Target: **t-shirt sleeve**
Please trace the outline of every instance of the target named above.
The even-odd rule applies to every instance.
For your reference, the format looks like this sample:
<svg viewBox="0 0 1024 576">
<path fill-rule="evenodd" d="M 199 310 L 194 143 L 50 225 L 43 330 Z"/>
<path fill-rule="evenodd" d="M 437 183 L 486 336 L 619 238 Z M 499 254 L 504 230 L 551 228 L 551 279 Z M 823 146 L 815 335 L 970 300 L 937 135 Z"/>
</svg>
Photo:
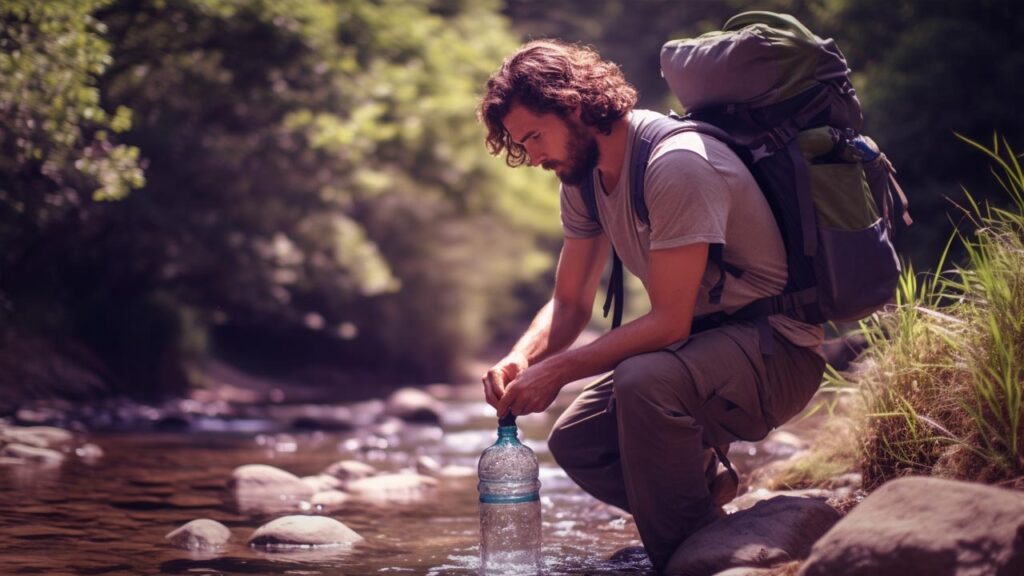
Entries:
<svg viewBox="0 0 1024 576">
<path fill-rule="evenodd" d="M 691 150 L 677 149 L 666 151 L 656 156 L 649 165 L 645 177 L 645 198 L 649 212 L 650 226 L 650 249 L 664 249 L 699 243 L 725 243 L 730 196 L 726 182 L 714 167 L 701 155 Z"/>
<path fill-rule="evenodd" d="M 598 236 L 602 233 L 602 228 L 598 222 L 592 219 L 582 198 L 580 188 L 562 185 L 560 191 L 560 209 L 563 232 L 566 238 L 590 238 Z"/>
</svg>

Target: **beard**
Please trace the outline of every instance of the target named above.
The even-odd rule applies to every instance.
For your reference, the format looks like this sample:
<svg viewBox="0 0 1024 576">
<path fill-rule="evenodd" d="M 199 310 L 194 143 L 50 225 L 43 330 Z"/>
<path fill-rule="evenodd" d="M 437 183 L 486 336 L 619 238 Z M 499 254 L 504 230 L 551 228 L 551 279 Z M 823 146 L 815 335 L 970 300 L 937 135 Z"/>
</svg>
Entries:
<svg viewBox="0 0 1024 576">
<path fill-rule="evenodd" d="M 569 138 L 567 144 L 567 159 L 554 165 L 550 166 L 564 185 L 577 187 L 582 185 L 590 176 L 598 164 L 600 157 L 600 151 L 596 140 L 582 124 L 570 118 L 566 121 L 569 131 Z"/>
</svg>

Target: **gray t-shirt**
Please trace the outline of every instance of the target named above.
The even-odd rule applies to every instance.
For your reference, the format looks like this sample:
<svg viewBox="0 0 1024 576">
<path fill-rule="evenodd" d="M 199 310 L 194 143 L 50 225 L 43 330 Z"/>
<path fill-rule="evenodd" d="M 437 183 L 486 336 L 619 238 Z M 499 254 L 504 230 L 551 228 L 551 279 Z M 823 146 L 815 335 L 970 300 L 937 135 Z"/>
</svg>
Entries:
<svg viewBox="0 0 1024 576">
<path fill-rule="evenodd" d="M 755 299 L 780 293 L 787 280 L 787 266 L 784 245 L 767 201 L 744 163 L 723 142 L 696 132 L 685 132 L 668 137 L 656 145 L 646 170 L 644 191 L 650 222 L 648 226 L 638 218 L 630 202 L 630 155 L 638 127 L 659 116 L 656 112 L 635 109 L 631 114 L 623 171 L 614 189 L 605 191 L 595 169 L 595 194 L 600 223 L 591 220 L 579 188 L 562 185 L 561 193 L 561 217 L 565 236 L 569 238 L 590 238 L 605 232 L 627 268 L 647 286 L 649 250 L 677 247 L 695 243 L 723 243 L 723 260 L 744 270 L 740 278 L 727 274 L 720 304 L 711 304 L 708 292 L 719 279 L 719 267 L 710 261 L 702 279 L 695 312 L 697 316 L 720 311 L 733 312 Z M 779 314 L 769 318 L 771 325 L 784 337 L 798 346 L 817 347 L 822 343 L 823 331 L 820 325 L 810 325 Z"/>
</svg>

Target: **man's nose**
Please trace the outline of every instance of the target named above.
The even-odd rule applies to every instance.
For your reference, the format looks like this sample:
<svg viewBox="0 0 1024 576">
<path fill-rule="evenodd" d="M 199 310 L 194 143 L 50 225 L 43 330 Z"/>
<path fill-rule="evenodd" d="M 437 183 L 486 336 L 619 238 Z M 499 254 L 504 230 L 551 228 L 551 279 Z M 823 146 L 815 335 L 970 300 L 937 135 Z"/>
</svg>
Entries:
<svg viewBox="0 0 1024 576">
<path fill-rule="evenodd" d="M 535 145 L 527 144 L 524 146 L 530 166 L 536 166 L 542 164 L 545 158 L 541 150 Z"/>
</svg>

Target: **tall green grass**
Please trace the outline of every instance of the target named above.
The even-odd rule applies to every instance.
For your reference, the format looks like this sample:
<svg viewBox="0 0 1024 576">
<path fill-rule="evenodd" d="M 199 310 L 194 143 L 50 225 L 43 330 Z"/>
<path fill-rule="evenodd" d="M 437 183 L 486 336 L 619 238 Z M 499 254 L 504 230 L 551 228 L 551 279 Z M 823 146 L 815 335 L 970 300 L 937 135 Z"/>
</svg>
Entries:
<svg viewBox="0 0 1024 576">
<path fill-rule="evenodd" d="M 866 370 L 859 380 L 865 403 L 865 415 L 860 430 L 861 456 L 865 487 L 872 488 L 892 478 L 909 474 L 926 474 L 1024 487 L 1024 237 L 1024 175 L 1018 157 L 1005 141 L 994 140 L 990 148 L 961 136 L 966 143 L 985 154 L 994 165 L 993 174 L 1011 200 L 1009 209 L 978 203 L 966 189 L 967 205 L 962 210 L 973 226 L 951 239 L 965 246 L 965 263 L 947 268 L 943 256 L 934 275 L 917 275 L 909 268 L 901 279 L 896 306 L 865 321 L 861 327 L 870 343 Z"/>
</svg>

